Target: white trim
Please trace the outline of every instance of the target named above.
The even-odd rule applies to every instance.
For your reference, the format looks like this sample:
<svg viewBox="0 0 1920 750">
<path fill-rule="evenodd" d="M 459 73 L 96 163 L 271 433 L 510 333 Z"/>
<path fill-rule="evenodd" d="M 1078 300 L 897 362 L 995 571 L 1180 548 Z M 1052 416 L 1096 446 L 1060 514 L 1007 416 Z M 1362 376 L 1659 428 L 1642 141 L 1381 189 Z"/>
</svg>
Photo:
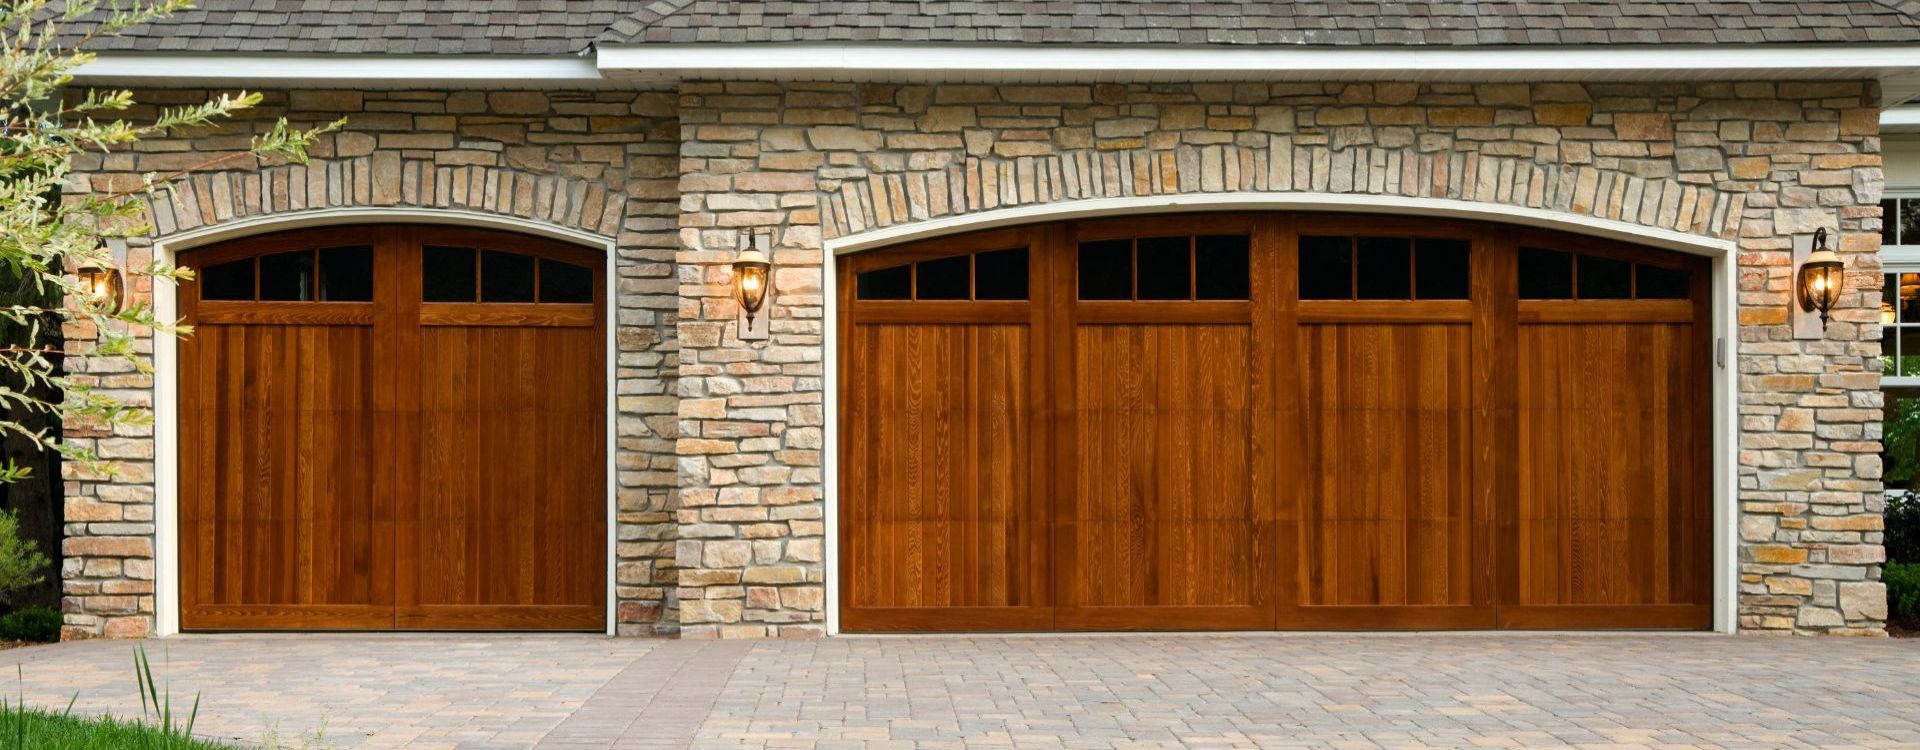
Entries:
<svg viewBox="0 0 1920 750">
<path fill-rule="evenodd" d="M 349 224 L 412 223 L 482 227 L 559 240 L 602 251 L 607 270 L 605 377 L 606 453 L 605 513 L 607 531 L 603 550 L 606 566 L 606 635 L 617 634 L 617 503 L 616 462 L 618 417 L 616 351 L 617 305 L 616 240 L 599 235 L 512 216 L 465 211 L 399 207 L 344 207 L 277 215 L 257 216 L 172 234 L 153 240 L 154 259 L 171 264 L 182 251 L 229 239 L 311 227 Z M 178 368 L 176 339 L 170 336 L 154 336 L 155 535 L 155 632 L 159 637 L 179 634 L 178 510 Z M 156 283 L 153 292 L 156 317 L 167 321 L 177 316 L 177 291 L 171 283 Z"/>
<path fill-rule="evenodd" d="M 1066 44 L 1060 45 L 937 43 L 755 43 L 608 44 L 597 47 L 596 65 L 604 72 L 661 79 L 744 76 L 777 78 L 994 77 L 1057 79 L 1170 76 L 1214 79 L 1244 75 L 1387 80 L 1708 80 L 1734 78 L 1896 77 L 1920 72 L 1920 44 L 1693 45 L 1459 47 L 1443 46 L 1370 47 L 1181 45 L 1175 46 Z"/>
<path fill-rule="evenodd" d="M 1709 370 L 1712 374 L 1711 408 L 1713 471 L 1712 475 L 1713 499 L 1713 627 L 1716 632 L 1731 634 L 1738 632 L 1739 594 L 1738 582 L 1739 528 L 1738 470 L 1739 462 L 1739 347 L 1737 248 L 1730 248 L 1711 257 L 1712 331 L 1715 350 Z"/>
<path fill-rule="evenodd" d="M 1302 211 L 1380 213 L 1491 221 L 1565 231 L 1708 256 L 1735 253 L 1737 242 L 1612 220 L 1542 209 L 1450 199 L 1362 194 L 1302 192 L 1236 192 L 1103 198 L 1028 205 L 957 215 L 887 227 L 825 240 L 823 245 L 829 257 L 933 237 L 1021 224 L 1133 214 L 1217 211 Z"/>
<path fill-rule="evenodd" d="M 555 84 L 597 84 L 603 80 L 593 59 L 582 56 L 441 55 L 335 55 L 103 52 L 74 72 L 77 82 L 106 82 L 235 81 L 256 87 L 270 83 L 373 84 L 383 82 L 408 83 L 458 83 L 465 85 L 532 87 Z"/>
<path fill-rule="evenodd" d="M 838 469 L 839 413 L 838 325 L 837 310 L 838 295 L 834 253 L 826 252 L 822 254 L 823 344 L 824 377 L 823 416 L 823 552 L 825 590 L 823 599 L 826 610 L 826 629 L 829 636 L 840 635 L 840 625 L 838 494 L 840 477 Z"/>
<path fill-rule="evenodd" d="M 825 356 L 823 481 L 825 605 L 828 635 L 839 635 L 839 422 L 838 315 L 835 264 L 839 256 L 922 239 L 1012 225 L 1151 213 L 1240 210 L 1342 211 L 1470 219 L 1533 226 L 1707 256 L 1712 262 L 1712 329 L 1717 348 L 1712 378 L 1713 446 L 1713 631 L 1733 634 L 1738 628 L 1738 447 L 1739 443 L 1738 386 L 1737 243 L 1615 221 L 1535 209 L 1443 199 L 1347 194 L 1287 193 L 1234 193 L 1097 199 L 1017 207 L 911 223 L 825 240 L 821 259 Z"/>
</svg>

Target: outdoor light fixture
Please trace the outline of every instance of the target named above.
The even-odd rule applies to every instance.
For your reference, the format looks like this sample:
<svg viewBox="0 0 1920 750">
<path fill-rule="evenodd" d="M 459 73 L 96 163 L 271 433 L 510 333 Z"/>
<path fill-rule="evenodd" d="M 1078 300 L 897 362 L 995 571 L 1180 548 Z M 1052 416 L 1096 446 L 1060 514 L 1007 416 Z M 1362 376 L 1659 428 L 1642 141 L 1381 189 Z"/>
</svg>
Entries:
<svg viewBox="0 0 1920 750">
<path fill-rule="evenodd" d="M 1837 303 L 1844 288 L 1844 264 L 1836 253 L 1828 247 L 1828 233 L 1824 227 L 1815 231 L 1811 253 L 1799 268 L 1796 284 L 1798 300 L 1803 310 L 1820 314 L 1823 329 L 1830 318 L 1830 312 Z"/>
<path fill-rule="evenodd" d="M 745 315 L 749 327 L 765 302 L 769 283 L 770 262 L 767 253 L 771 242 L 771 230 L 763 233 L 757 232 L 752 236 L 749 245 L 748 238 L 743 236 L 739 253 L 732 264 L 736 297 Z"/>
<path fill-rule="evenodd" d="M 80 289 L 85 304 L 90 308 L 110 314 L 118 313 L 122 309 L 124 292 L 124 278 L 119 268 L 94 266 L 83 266 L 76 271 Z"/>
</svg>

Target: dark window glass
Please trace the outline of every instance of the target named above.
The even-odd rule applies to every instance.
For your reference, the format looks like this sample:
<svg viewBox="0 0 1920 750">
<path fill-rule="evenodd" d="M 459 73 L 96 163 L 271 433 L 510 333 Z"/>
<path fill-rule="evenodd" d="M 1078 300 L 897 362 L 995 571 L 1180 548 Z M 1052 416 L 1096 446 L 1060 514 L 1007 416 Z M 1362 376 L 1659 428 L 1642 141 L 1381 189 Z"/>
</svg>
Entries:
<svg viewBox="0 0 1920 750">
<path fill-rule="evenodd" d="M 1416 241 L 1415 258 L 1415 298 L 1424 300 L 1467 299 L 1470 295 L 1470 265 L 1469 260 L 1470 244 L 1467 240 L 1449 239 L 1421 239 Z"/>
<path fill-rule="evenodd" d="M 199 269 L 197 277 L 200 288 L 200 300 L 227 300 L 250 301 L 254 300 L 254 259 L 249 258 L 214 265 Z"/>
<path fill-rule="evenodd" d="M 1899 199 L 1899 237 L 1901 245 L 1920 245 L 1920 199 Z"/>
<path fill-rule="evenodd" d="M 1138 298 L 1144 300 L 1187 300 L 1192 298 L 1191 282 L 1192 276 L 1189 236 L 1141 238 L 1137 240 Z"/>
<path fill-rule="evenodd" d="M 527 255 L 484 249 L 481 253 L 481 301 L 492 303 L 516 303 L 533 302 L 535 298 L 535 257 Z"/>
<path fill-rule="evenodd" d="M 1412 299 L 1411 238 L 1399 238 L 1359 237 L 1355 241 L 1357 252 L 1357 296 L 1361 299 Z"/>
<path fill-rule="evenodd" d="M 1899 318 L 1904 323 L 1913 323 L 1920 322 L 1920 274 L 1912 273 L 1900 274 L 1899 302 L 1900 306 Z"/>
<path fill-rule="evenodd" d="M 1131 240 L 1122 239 L 1080 243 L 1078 250 L 1078 268 L 1079 298 L 1085 300 L 1126 300 L 1132 298 L 1133 276 L 1131 253 Z"/>
<path fill-rule="evenodd" d="M 1896 327 L 1899 364 L 1897 372 L 1901 376 L 1911 376 L 1920 375 L 1920 327 L 1908 326 Z"/>
<path fill-rule="evenodd" d="M 916 300 L 965 300 L 970 298 L 970 256 L 962 255 L 917 263 L 916 273 Z"/>
<path fill-rule="evenodd" d="M 427 302 L 476 302 L 477 272 L 473 249 L 436 246 L 426 246 L 423 250 L 423 300 Z"/>
<path fill-rule="evenodd" d="M 981 253 L 975 256 L 974 269 L 975 298 L 981 300 L 1025 300 L 1029 298 L 1028 250 L 1023 248 Z"/>
<path fill-rule="evenodd" d="M 543 303 L 590 303 L 592 299 L 592 271 L 585 267 L 549 259 L 539 259 L 539 301 Z"/>
<path fill-rule="evenodd" d="M 1644 264 L 1638 264 L 1636 271 L 1637 299 L 1684 299 L 1689 297 L 1690 288 L 1690 275 L 1688 271 Z"/>
<path fill-rule="evenodd" d="M 857 277 L 857 295 L 859 299 L 878 300 L 911 300 L 912 267 L 910 264 L 862 272 Z"/>
<path fill-rule="evenodd" d="M 310 250 L 264 256 L 260 257 L 260 299 L 275 301 L 313 301 L 315 292 L 314 255 Z"/>
<path fill-rule="evenodd" d="M 1197 298 L 1205 300 L 1244 300 L 1250 298 L 1249 239 L 1246 235 L 1203 235 L 1195 239 Z"/>
<path fill-rule="evenodd" d="M 1882 213 L 1882 228 L 1881 233 L 1883 246 L 1890 246 L 1899 244 L 1897 229 L 1899 225 L 1898 201 L 1894 199 L 1885 199 L 1880 202 Z"/>
<path fill-rule="evenodd" d="M 1521 247 L 1518 254 L 1519 298 L 1525 299 L 1572 299 L 1572 254 L 1565 252 L 1526 247 Z"/>
<path fill-rule="evenodd" d="M 1897 274 L 1884 274 L 1883 296 L 1881 302 L 1880 310 L 1882 315 L 1882 322 L 1889 324 L 1897 322 L 1897 309 L 1894 302 L 1898 299 L 1899 286 Z"/>
<path fill-rule="evenodd" d="M 320 278 L 320 301 L 368 302 L 372 300 L 373 290 L 373 266 L 372 249 L 368 246 L 351 246 L 319 250 Z"/>
<path fill-rule="evenodd" d="M 1578 258 L 1578 298 L 1583 299 L 1626 299 L 1631 297 L 1631 264 L 1626 261 L 1581 254 Z"/>
<path fill-rule="evenodd" d="M 1301 299 L 1353 299 L 1353 274 L 1351 242 L 1348 237 L 1301 236 L 1299 240 L 1299 278 Z"/>
</svg>

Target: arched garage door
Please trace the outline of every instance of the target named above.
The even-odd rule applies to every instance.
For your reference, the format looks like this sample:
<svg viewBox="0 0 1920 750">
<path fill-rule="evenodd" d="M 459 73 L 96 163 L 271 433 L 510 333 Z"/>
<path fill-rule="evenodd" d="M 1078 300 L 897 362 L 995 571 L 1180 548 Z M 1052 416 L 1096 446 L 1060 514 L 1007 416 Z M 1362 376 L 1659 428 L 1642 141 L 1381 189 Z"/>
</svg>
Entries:
<svg viewBox="0 0 1920 750">
<path fill-rule="evenodd" d="M 842 626 L 849 631 L 1425 628 L 1707 628 L 1711 612 L 1708 268 L 1703 259 L 1550 232 L 1484 224 L 1346 216 L 1225 215 L 1095 221 L 992 231 L 851 256 L 840 260 L 841 419 L 840 516 Z"/>
<path fill-rule="evenodd" d="M 428 226 L 367 226 L 291 232 L 228 242 L 184 253 L 179 261 L 199 274 L 181 289 L 182 315 L 196 331 L 180 343 L 180 561 L 183 628 L 199 629 L 602 629 L 605 597 L 605 425 L 603 263 L 597 254 L 565 244 L 496 232 Z"/>
</svg>

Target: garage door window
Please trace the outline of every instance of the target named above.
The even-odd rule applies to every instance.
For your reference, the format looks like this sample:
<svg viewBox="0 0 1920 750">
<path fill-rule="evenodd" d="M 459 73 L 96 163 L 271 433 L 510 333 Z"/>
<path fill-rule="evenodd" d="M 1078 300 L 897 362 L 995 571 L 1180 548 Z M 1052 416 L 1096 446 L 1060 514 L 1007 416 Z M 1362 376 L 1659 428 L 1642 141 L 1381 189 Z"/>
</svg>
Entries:
<svg viewBox="0 0 1920 750">
<path fill-rule="evenodd" d="M 1249 299 L 1249 236 L 1237 235 L 1186 235 L 1094 240 L 1078 243 L 1078 299 L 1089 301 L 1154 301 L 1243 300 Z"/>
<path fill-rule="evenodd" d="M 428 246 L 423 249 L 422 299 L 426 302 L 459 303 L 493 303 L 586 304 L 592 301 L 591 270 L 583 266 L 529 255 L 495 250 L 459 247 Z"/>
<path fill-rule="evenodd" d="M 1668 300 L 1689 298 L 1692 277 L 1687 270 L 1590 254 L 1522 246 L 1519 250 L 1519 298 L 1531 300 Z"/>
<path fill-rule="evenodd" d="M 367 302 L 372 300 L 373 282 L 372 247 L 363 245 L 284 252 L 209 265 L 198 272 L 202 299 L 212 301 L 327 302 Z"/>
<path fill-rule="evenodd" d="M 861 300 L 888 301 L 1023 301 L 1029 298 L 1028 250 L 1024 246 L 926 260 L 862 272 L 856 276 L 856 297 Z"/>
<path fill-rule="evenodd" d="M 1464 239 L 1439 238 L 1304 235 L 1299 239 L 1300 298 L 1304 300 L 1460 300 L 1468 298 L 1469 243 Z"/>
</svg>

